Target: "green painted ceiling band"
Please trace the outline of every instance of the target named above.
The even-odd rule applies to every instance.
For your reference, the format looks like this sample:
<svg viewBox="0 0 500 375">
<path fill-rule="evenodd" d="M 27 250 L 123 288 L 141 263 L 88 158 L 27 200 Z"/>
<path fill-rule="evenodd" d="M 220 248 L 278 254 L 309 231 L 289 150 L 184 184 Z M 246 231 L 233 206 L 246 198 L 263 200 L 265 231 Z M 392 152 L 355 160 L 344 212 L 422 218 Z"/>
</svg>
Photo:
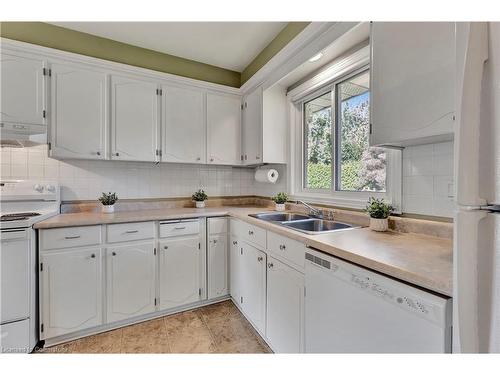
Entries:
<svg viewBox="0 0 500 375">
<path fill-rule="evenodd" d="M 262 67 L 307 26 L 310 22 L 291 22 L 277 35 L 241 73 L 215 66 L 139 47 L 97 36 L 41 22 L 0 22 L 0 36 L 11 39 L 74 53 L 172 74 L 238 88 Z"/>
<path fill-rule="evenodd" d="M 40 22 L 0 22 L 0 36 L 11 39 L 93 57 L 140 67 L 181 76 L 220 84 L 240 88 L 240 73 L 226 69 L 135 46 L 61 27 Z"/>
<path fill-rule="evenodd" d="M 243 71 L 241 74 L 241 86 L 247 81 L 270 60 L 280 51 L 306 27 L 311 23 L 309 22 L 290 22 L 257 56 Z"/>
</svg>

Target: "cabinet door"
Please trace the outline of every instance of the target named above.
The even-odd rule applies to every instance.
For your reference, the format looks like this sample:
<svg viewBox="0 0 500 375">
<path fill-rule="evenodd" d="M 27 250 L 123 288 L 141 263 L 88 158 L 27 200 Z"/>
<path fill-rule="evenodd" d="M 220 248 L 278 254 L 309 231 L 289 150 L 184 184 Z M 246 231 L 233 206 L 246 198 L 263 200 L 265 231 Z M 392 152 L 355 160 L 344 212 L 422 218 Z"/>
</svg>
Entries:
<svg viewBox="0 0 500 375">
<path fill-rule="evenodd" d="M 424 142 L 429 143 L 429 137 L 441 137 L 450 138 L 453 131 L 454 99 L 455 43 L 454 22 L 376 22 L 372 24 L 371 37 L 372 58 L 371 63 L 371 111 L 372 133 L 370 137 L 370 145 L 403 145 L 416 144 Z"/>
<path fill-rule="evenodd" d="M 242 138 L 244 162 L 245 165 L 259 164 L 262 163 L 262 89 L 259 87 L 244 98 L 243 105 L 243 136 Z"/>
<path fill-rule="evenodd" d="M 241 290 L 241 307 L 248 318 L 261 333 L 265 334 L 265 320 L 266 298 L 266 254 L 250 245 L 243 243 L 242 246 L 243 250 L 241 266 L 241 282 L 240 286 Z"/>
<path fill-rule="evenodd" d="M 229 253 L 230 261 L 230 267 L 229 271 L 230 279 L 230 293 L 232 298 L 236 304 L 240 305 L 241 299 L 240 286 L 241 272 L 241 268 L 240 264 L 242 256 L 241 246 L 237 237 L 231 236 L 230 241 L 230 255 Z"/>
<path fill-rule="evenodd" d="M 163 120 L 162 135 L 162 161 L 186 163 L 206 163 L 206 152 L 205 99 L 204 92 L 200 90 L 187 88 L 183 88 L 172 86 L 163 86 L 163 97 L 162 116 Z"/>
<path fill-rule="evenodd" d="M 224 296 L 228 294 L 228 257 L 227 234 L 222 234 L 220 235 L 211 235 L 208 242 L 208 298 L 210 299 Z"/>
<path fill-rule="evenodd" d="M 266 335 L 270 343 L 273 350 L 277 353 L 298 353 L 303 351 L 304 304 L 304 275 L 272 257 L 268 257 L 267 284 L 267 308 Z"/>
<path fill-rule="evenodd" d="M 1 97 L 0 102 L 0 121 L 18 123 L 43 125 L 45 121 L 43 114 L 45 104 L 44 89 L 44 78 L 43 73 L 44 61 L 36 58 L 30 58 L 2 52 L 0 60 L 1 71 L 0 76 Z"/>
<path fill-rule="evenodd" d="M 207 93 L 207 160 L 209 164 L 219 164 L 236 165 L 241 164 L 241 106 L 240 97 L 211 93 Z"/>
<path fill-rule="evenodd" d="M 161 309 L 168 309 L 196 302 L 202 299 L 202 291 L 203 286 L 202 279 L 204 276 L 204 258 L 200 249 L 200 240 L 199 236 L 191 236 L 187 237 L 181 237 L 160 241 L 160 306 Z"/>
<path fill-rule="evenodd" d="M 107 77 L 105 73 L 76 65 L 53 63 L 51 67 L 50 100 L 51 104 L 50 130 L 51 148 L 51 156 L 84 159 L 105 159 L 107 155 L 106 139 L 108 118 L 108 100 Z"/>
<path fill-rule="evenodd" d="M 157 161 L 158 157 L 159 109 L 159 101 L 157 93 L 157 84 L 150 82 L 126 77 L 112 76 L 111 81 L 112 92 L 111 99 L 111 119 L 112 123 L 111 132 L 111 158 L 118 160 L 141 161 Z"/>
<path fill-rule="evenodd" d="M 107 260 L 107 323 L 113 322 L 149 313 L 155 311 L 155 254 L 153 242 L 148 242 L 129 245 L 110 247 L 106 250 Z"/>
<path fill-rule="evenodd" d="M 98 248 L 74 248 L 57 251 L 42 252 L 40 257 L 41 269 L 40 278 L 41 282 L 40 287 L 41 321 L 43 328 L 40 339 L 46 339 L 97 326 L 102 324 L 102 250 Z"/>
</svg>

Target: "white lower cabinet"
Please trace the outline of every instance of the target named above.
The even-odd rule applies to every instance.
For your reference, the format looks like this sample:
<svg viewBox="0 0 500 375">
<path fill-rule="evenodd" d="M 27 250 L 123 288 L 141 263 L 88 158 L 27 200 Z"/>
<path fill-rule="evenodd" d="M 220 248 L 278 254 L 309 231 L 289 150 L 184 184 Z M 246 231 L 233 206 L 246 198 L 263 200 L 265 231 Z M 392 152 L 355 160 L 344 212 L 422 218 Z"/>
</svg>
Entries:
<svg viewBox="0 0 500 375">
<path fill-rule="evenodd" d="M 217 235 L 210 235 L 208 243 L 208 272 L 209 276 L 208 281 L 208 298 L 210 299 L 224 296 L 228 294 L 228 257 L 227 234 L 221 234 Z"/>
<path fill-rule="evenodd" d="M 241 297 L 240 292 L 241 264 L 241 253 L 240 240 L 234 236 L 230 236 L 230 250 L 229 254 L 230 264 L 229 270 L 230 280 L 229 287 L 231 296 L 234 302 L 238 305 L 240 305 L 240 299 Z"/>
<path fill-rule="evenodd" d="M 77 249 L 65 249 L 42 252 L 40 256 L 40 291 L 41 307 L 40 311 L 41 339 L 49 338 L 66 334 L 97 326 L 103 324 L 102 313 L 102 249 L 98 247 L 93 248 L 86 247 Z"/>
<path fill-rule="evenodd" d="M 160 283 L 159 287 L 160 295 L 160 309 L 168 309 L 196 302 L 201 300 L 203 296 L 204 260 L 204 256 L 201 250 L 200 237 L 197 235 L 193 236 L 188 236 L 176 237 L 160 241 L 159 252 L 159 265 Z"/>
<path fill-rule="evenodd" d="M 265 334 L 266 302 L 266 254 L 254 247 L 244 242 L 241 244 L 242 251 L 240 265 L 241 276 L 240 281 L 240 302 L 242 310 L 248 318 L 254 325 L 260 333 Z"/>
<path fill-rule="evenodd" d="M 291 267 L 270 256 L 267 262 L 267 305 L 266 336 L 272 349 L 278 353 L 298 353 L 303 351 L 304 307 L 304 275 Z"/>
<path fill-rule="evenodd" d="M 107 263 L 107 322 L 109 323 L 153 312 L 155 311 L 155 285 L 156 281 L 155 272 L 155 256 L 154 241 L 134 244 L 110 247 L 106 249 Z"/>
</svg>

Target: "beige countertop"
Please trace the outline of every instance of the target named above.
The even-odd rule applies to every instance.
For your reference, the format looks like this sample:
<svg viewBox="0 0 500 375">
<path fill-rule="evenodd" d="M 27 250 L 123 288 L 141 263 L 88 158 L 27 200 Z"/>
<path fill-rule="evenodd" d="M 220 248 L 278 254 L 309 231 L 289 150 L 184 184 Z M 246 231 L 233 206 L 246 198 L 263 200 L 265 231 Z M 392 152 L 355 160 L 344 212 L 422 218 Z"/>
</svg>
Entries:
<svg viewBox="0 0 500 375">
<path fill-rule="evenodd" d="M 447 296 L 452 296 L 452 240 L 420 234 L 392 232 L 379 233 L 364 228 L 320 234 L 308 235 L 273 223 L 267 222 L 248 216 L 253 213 L 268 211 L 270 208 L 237 206 L 222 206 L 202 209 L 186 208 L 154 209 L 117 212 L 113 214 L 107 214 L 90 212 L 61 214 L 35 224 L 36 229 L 130 222 L 177 219 L 198 217 L 217 216 L 231 216 L 302 242 L 311 247 L 373 270 Z"/>
</svg>

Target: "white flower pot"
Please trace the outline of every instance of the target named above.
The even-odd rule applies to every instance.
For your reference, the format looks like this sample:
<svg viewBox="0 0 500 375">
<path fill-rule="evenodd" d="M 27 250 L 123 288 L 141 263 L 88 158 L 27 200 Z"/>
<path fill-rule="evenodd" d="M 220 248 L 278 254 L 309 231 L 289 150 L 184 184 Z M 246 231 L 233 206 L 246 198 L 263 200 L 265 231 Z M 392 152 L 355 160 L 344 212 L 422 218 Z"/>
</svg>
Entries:
<svg viewBox="0 0 500 375">
<path fill-rule="evenodd" d="M 205 201 L 195 201 L 196 207 L 197 208 L 204 208 L 205 206 Z"/>
<path fill-rule="evenodd" d="M 114 205 L 102 205 L 102 212 L 105 213 L 114 213 L 115 209 Z"/>
<path fill-rule="evenodd" d="M 380 232 L 384 232 L 388 230 L 388 220 L 387 218 L 383 219 L 373 218 L 370 217 L 370 229 L 376 231 Z"/>
<path fill-rule="evenodd" d="M 275 210 L 278 211 L 285 211 L 285 205 L 284 203 L 282 204 L 275 203 Z"/>
</svg>

